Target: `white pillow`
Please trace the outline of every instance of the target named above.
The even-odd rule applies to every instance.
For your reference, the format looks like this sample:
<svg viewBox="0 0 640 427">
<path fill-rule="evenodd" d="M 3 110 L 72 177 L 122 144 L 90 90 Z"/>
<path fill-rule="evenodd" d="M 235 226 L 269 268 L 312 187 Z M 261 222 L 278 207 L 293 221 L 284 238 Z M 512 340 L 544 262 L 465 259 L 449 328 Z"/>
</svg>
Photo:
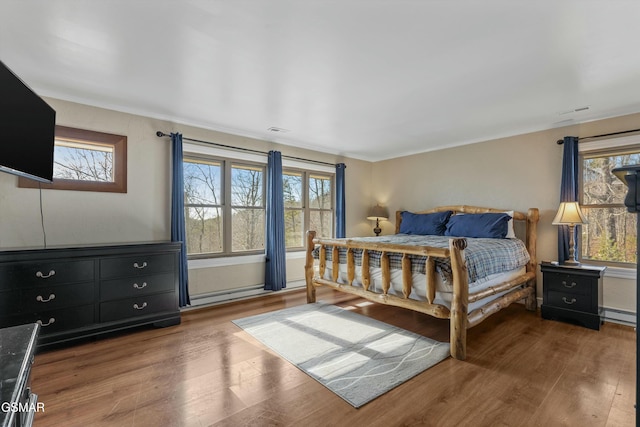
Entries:
<svg viewBox="0 0 640 427">
<path fill-rule="evenodd" d="M 512 217 L 508 222 L 508 229 L 507 234 L 505 238 L 516 238 L 516 237 L 513 224 L 513 218 L 514 212 L 513 210 L 511 211 L 505 211 L 505 213 L 506 213 Z"/>
</svg>

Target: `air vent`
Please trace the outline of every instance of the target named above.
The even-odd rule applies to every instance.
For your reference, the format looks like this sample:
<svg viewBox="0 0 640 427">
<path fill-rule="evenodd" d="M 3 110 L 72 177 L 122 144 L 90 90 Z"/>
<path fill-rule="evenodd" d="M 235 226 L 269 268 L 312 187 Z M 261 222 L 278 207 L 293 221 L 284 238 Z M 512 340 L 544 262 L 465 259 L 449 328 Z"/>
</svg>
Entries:
<svg viewBox="0 0 640 427">
<path fill-rule="evenodd" d="M 570 110 L 559 112 L 558 115 L 563 115 L 580 112 L 584 111 L 589 110 L 590 106 L 582 106 L 584 107 L 580 107 Z"/>
<path fill-rule="evenodd" d="M 271 127 L 267 129 L 269 132 L 280 133 L 285 133 L 290 131 L 288 130 L 283 128 L 275 127 Z"/>
</svg>

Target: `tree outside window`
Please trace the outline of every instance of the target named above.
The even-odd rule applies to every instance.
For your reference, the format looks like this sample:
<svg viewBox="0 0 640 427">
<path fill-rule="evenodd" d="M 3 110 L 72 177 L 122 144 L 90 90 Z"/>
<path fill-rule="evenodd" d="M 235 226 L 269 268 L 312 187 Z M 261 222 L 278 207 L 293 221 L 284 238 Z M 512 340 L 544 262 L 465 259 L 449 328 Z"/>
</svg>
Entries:
<svg viewBox="0 0 640 427">
<path fill-rule="evenodd" d="M 624 199 L 628 188 L 611 173 L 612 169 L 626 165 L 640 163 L 640 149 L 632 150 L 621 150 L 596 153 L 586 153 L 582 155 L 582 171 L 581 175 L 582 193 L 581 207 L 589 224 L 582 225 L 581 242 L 581 259 L 586 262 L 597 262 L 623 266 L 636 263 L 637 256 L 636 252 L 637 230 L 636 226 L 637 216 L 628 212 L 624 205 Z"/>
<path fill-rule="evenodd" d="M 218 160 L 193 157 L 186 157 L 183 162 L 185 205 L 186 245 L 188 255 L 201 256 L 258 251 L 264 250 L 264 227 L 265 223 L 264 188 L 264 165 L 237 164 L 227 160 Z"/>
<path fill-rule="evenodd" d="M 333 201 L 332 190 L 332 181 L 330 177 L 322 175 L 312 174 L 309 179 L 309 198 L 310 214 L 309 229 L 316 231 L 318 236 L 333 236 L 333 210 L 332 205 Z"/>
<path fill-rule="evenodd" d="M 126 146 L 127 140 L 125 136 L 72 128 L 56 125 L 54 147 L 54 157 L 53 180 L 52 184 L 44 184 L 22 178 L 19 179 L 19 187 L 87 191 L 110 192 L 126 192 Z"/>
</svg>

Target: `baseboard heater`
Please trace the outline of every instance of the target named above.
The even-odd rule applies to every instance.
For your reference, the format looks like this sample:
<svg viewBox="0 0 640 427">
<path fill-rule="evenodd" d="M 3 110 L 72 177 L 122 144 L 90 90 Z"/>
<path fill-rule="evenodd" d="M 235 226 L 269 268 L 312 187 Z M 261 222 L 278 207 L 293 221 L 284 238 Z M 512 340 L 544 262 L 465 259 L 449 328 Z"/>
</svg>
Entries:
<svg viewBox="0 0 640 427">
<path fill-rule="evenodd" d="M 260 296 L 265 295 L 272 294 L 274 291 L 264 290 L 264 284 L 240 288 L 225 290 L 204 294 L 195 295 L 190 297 L 191 303 L 189 307 L 182 308 L 183 311 L 188 309 L 211 305 Z M 285 292 L 288 290 L 298 289 L 305 286 L 305 280 L 300 280 L 298 281 L 288 282 L 286 288 L 278 292 Z"/>
</svg>

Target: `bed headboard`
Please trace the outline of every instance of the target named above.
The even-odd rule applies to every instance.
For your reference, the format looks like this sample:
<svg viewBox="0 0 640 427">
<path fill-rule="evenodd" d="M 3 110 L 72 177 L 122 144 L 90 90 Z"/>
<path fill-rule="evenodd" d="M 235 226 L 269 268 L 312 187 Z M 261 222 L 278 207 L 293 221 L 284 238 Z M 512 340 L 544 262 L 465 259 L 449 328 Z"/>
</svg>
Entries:
<svg viewBox="0 0 640 427">
<path fill-rule="evenodd" d="M 539 219 L 539 210 L 536 208 L 530 208 L 527 213 L 520 212 L 514 210 L 513 216 L 514 224 L 525 222 L 525 236 L 523 240 L 527 247 L 531 259 L 527 271 L 534 271 L 537 267 L 536 255 L 537 233 L 537 223 Z M 442 212 L 450 210 L 455 213 L 466 213 L 470 214 L 479 213 L 498 213 L 511 212 L 511 209 L 502 209 L 483 207 L 464 205 L 453 205 L 449 206 L 442 206 L 427 210 L 415 212 L 419 214 L 426 213 Z M 401 213 L 404 211 L 396 211 L 396 225 L 395 232 L 399 233 L 402 217 Z"/>
</svg>

